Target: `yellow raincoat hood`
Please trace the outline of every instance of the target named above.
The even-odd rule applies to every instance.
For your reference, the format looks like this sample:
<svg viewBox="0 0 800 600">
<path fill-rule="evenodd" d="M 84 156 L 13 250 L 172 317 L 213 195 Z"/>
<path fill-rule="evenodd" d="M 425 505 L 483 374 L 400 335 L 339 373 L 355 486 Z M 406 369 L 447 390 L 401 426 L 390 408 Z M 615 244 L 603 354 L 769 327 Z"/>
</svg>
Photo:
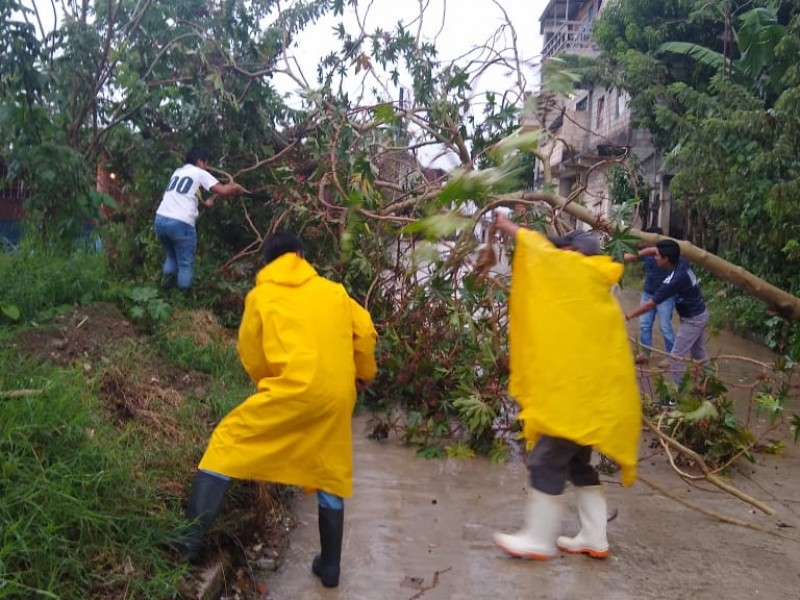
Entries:
<svg viewBox="0 0 800 600">
<path fill-rule="evenodd" d="M 318 276 L 316 270 L 304 259 L 295 253 L 286 253 L 276 259 L 259 271 L 256 277 L 256 286 L 271 282 L 280 285 L 294 287 L 301 285 L 313 277 Z"/>
<path fill-rule="evenodd" d="M 632 356 L 621 308 L 609 289 L 622 277 L 623 267 L 607 256 L 585 256 L 576 252 L 556 249 L 542 234 L 523 229 L 517 233 L 509 307 L 510 393 L 521 406 L 520 418 L 524 423 L 524 436 L 531 444 L 541 434 L 568 439 L 582 445 L 591 446 L 621 464 L 623 485 L 629 485 L 635 480 L 641 422 L 641 409 Z"/>
<path fill-rule="evenodd" d="M 343 287 L 318 275 L 313 267 L 297 254 L 289 253 L 277 258 L 258 272 L 255 286 L 247 295 L 238 341 L 239 358 L 258 391 L 226 416 L 215 430 L 199 467 L 237 478 L 277 482 L 322 490 L 345 498 L 352 494 L 352 443 L 351 420 L 356 398 L 356 379 L 371 380 L 376 374 L 374 350 L 377 335 L 368 312 L 351 299 Z"/>
</svg>

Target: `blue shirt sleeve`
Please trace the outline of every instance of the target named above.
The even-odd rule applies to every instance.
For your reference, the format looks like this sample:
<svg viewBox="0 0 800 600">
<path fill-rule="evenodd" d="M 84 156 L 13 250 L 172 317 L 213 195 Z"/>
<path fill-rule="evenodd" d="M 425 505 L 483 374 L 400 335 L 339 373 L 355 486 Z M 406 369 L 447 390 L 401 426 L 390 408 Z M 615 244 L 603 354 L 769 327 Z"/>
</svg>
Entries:
<svg viewBox="0 0 800 600">
<path fill-rule="evenodd" d="M 657 305 L 676 295 L 679 291 L 681 274 L 676 269 L 660 286 L 652 296 L 652 299 Z"/>
</svg>

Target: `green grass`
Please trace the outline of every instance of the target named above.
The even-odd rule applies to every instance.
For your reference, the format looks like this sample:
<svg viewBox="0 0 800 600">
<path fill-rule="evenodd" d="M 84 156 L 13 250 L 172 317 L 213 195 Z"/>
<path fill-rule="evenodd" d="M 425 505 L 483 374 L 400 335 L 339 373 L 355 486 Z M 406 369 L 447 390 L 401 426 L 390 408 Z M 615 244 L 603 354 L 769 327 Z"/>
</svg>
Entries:
<svg viewBox="0 0 800 600">
<path fill-rule="evenodd" d="M 643 283 L 644 273 L 643 265 L 639 262 L 632 263 L 626 263 L 624 273 L 619 285 L 624 289 L 633 289 L 639 291 L 641 291 Z"/>
<path fill-rule="evenodd" d="M 199 344 L 188 336 L 180 335 L 157 335 L 159 351 L 173 363 L 184 369 L 208 374 L 211 378 L 212 383 L 207 404 L 213 419 L 217 422 L 232 409 L 252 394 L 255 389 L 240 364 L 235 347 L 218 342 L 205 345 Z"/>
<path fill-rule="evenodd" d="M 0 254 L 1 302 L 20 308 L 20 323 L 0 319 L 0 599 L 53 598 L 99 600 L 172 598 L 187 567 L 174 561 L 165 550 L 166 543 L 182 520 L 182 501 L 193 470 L 205 446 L 211 425 L 253 391 L 233 348 L 224 342 L 200 345 L 185 337 L 165 335 L 170 322 L 154 322 L 156 336 L 139 340 L 123 340 L 88 371 L 81 367 L 62 367 L 26 359 L 10 344 L 20 329 L 35 321 L 43 327 L 53 315 L 75 305 L 101 300 L 115 300 L 129 309 L 131 290 L 137 285 L 113 277 L 103 255 L 81 253 L 66 254 L 30 243 L 11 254 Z M 153 363 L 209 374 L 208 398 L 186 396 L 177 406 L 148 406 L 157 416 L 152 419 L 115 420 L 100 387 L 104 377 L 115 376 L 123 385 L 142 380 L 142 370 Z M 22 390 L 36 392 L 11 398 L 7 392 Z M 170 437 L 159 428 L 165 424 L 177 435 Z"/>
<path fill-rule="evenodd" d="M 105 255 L 86 252 L 68 254 L 32 241 L 26 236 L 17 251 L 6 254 L 0 253 L 0 279 L 3 283 L 0 293 L 0 302 L 16 306 L 21 313 L 21 320 L 29 320 L 65 305 L 77 303 L 86 303 L 105 297 L 110 281 Z"/>
<path fill-rule="evenodd" d="M 237 370 L 241 375 L 238 379 L 243 383 L 249 383 L 240 364 L 235 348 L 221 343 L 213 343 L 206 345 L 199 344 L 189 336 L 180 334 L 171 336 L 159 336 L 159 345 L 163 354 L 168 357 L 170 361 L 181 367 L 206 373 L 215 378 L 224 377 Z"/>
<path fill-rule="evenodd" d="M 0 399 L 0 517 L 0 598 L 30 598 L 34 593 L 43 597 L 78 598 L 106 597 L 145 598 L 168 598 L 184 568 L 171 563 L 166 553 L 157 551 L 177 523 L 177 515 L 156 497 L 155 473 L 138 468 L 144 454 L 141 440 L 111 427 L 103 418 L 104 411 L 97 398 L 89 392 L 82 372 L 22 361 L 5 350 L 0 355 L 3 390 L 42 390 L 29 397 Z"/>
</svg>

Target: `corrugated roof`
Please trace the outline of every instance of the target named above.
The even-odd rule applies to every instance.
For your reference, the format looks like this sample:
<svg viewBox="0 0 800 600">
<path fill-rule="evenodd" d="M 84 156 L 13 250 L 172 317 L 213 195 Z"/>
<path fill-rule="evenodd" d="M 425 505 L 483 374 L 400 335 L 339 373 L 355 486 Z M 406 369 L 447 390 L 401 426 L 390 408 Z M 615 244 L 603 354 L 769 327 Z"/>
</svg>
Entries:
<svg viewBox="0 0 800 600">
<path fill-rule="evenodd" d="M 592 0 L 551 0 L 540 16 L 539 21 L 542 22 L 549 18 L 555 17 L 559 19 L 565 19 L 569 20 L 573 19 L 582 7 L 588 3 L 594 2 Z"/>
</svg>

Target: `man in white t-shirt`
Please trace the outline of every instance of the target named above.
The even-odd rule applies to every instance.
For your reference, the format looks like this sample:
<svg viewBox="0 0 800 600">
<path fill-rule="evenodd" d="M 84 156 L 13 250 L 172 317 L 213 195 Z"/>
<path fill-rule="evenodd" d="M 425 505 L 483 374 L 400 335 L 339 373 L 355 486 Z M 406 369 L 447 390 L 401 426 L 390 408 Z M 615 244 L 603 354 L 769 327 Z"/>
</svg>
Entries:
<svg viewBox="0 0 800 600">
<path fill-rule="evenodd" d="M 163 268 L 163 279 L 162 288 L 166 290 L 176 284 L 181 291 L 186 291 L 191 287 L 197 238 L 195 224 L 198 215 L 199 203 L 208 208 L 214 205 L 213 199 L 203 200 L 197 195 L 200 187 L 219 196 L 231 196 L 247 192 L 242 186 L 233 182 L 222 184 L 206 170 L 208 162 L 209 152 L 205 147 L 194 146 L 186 153 L 184 165 L 173 172 L 165 191 L 162 200 L 157 210 L 154 224 L 156 235 L 167 253 Z"/>
</svg>

